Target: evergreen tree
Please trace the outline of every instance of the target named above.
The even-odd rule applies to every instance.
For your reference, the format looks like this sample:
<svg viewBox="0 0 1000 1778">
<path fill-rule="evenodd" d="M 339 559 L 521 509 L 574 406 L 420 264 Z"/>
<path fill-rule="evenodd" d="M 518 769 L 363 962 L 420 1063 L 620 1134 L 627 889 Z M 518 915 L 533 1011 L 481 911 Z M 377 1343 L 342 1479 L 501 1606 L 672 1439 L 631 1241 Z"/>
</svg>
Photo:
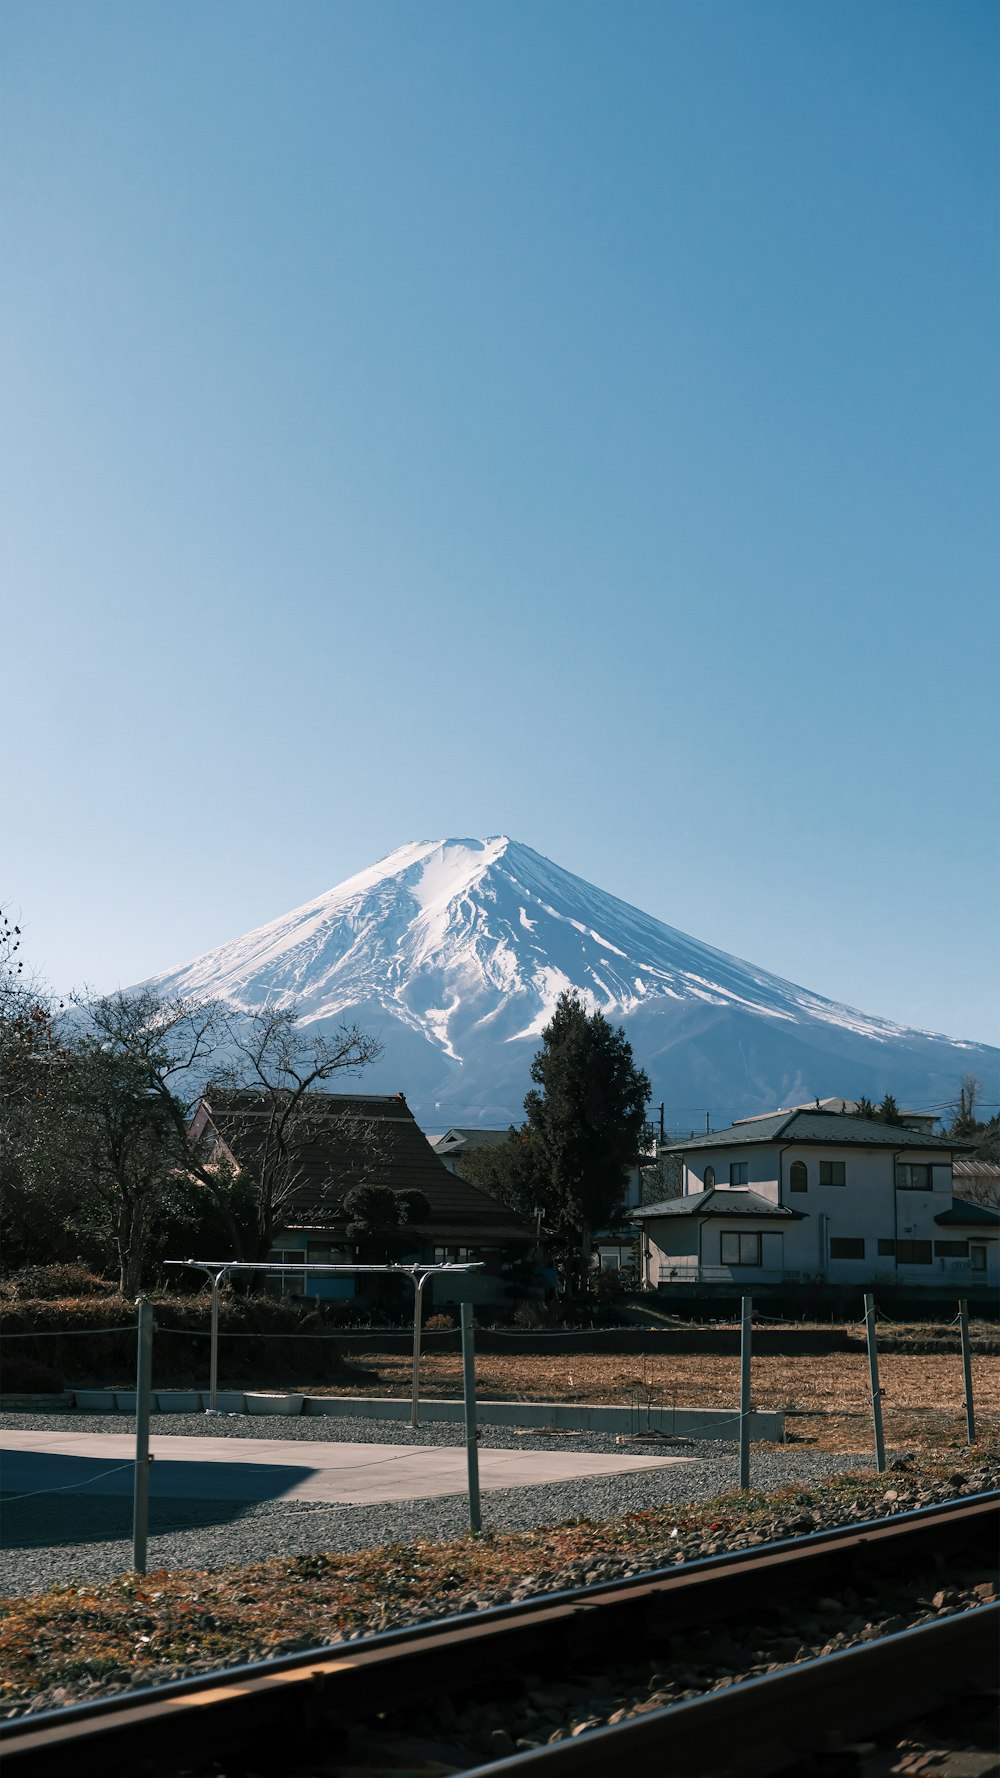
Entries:
<svg viewBox="0 0 1000 1778">
<path fill-rule="evenodd" d="M 622 1213 L 628 1166 L 638 1155 L 652 1086 L 646 1074 L 635 1066 L 632 1050 L 622 1028 L 614 1029 L 600 1011 L 590 1015 L 575 991 L 561 994 L 530 1071 L 535 1085 L 525 1098 L 526 1132 L 536 1164 L 546 1220 L 562 1237 L 567 1247 L 568 1271 L 581 1286 L 588 1275 L 593 1234 L 612 1223 Z"/>
<path fill-rule="evenodd" d="M 950 1135 L 962 1140 L 973 1140 L 982 1134 L 986 1127 L 976 1114 L 976 1099 L 980 1089 L 980 1082 L 975 1076 L 968 1074 L 963 1078 L 960 1088 L 959 1098 L 949 1130 Z"/>
<path fill-rule="evenodd" d="M 394 1264 L 413 1243 L 412 1224 L 427 1218 L 429 1205 L 425 1195 L 417 1190 L 398 1191 L 379 1183 L 363 1183 L 353 1187 L 344 1195 L 343 1206 L 348 1219 L 346 1230 L 347 1239 L 357 1246 L 359 1264 Z"/>
<path fill-rule="evenodd" d="M 879 1106 L 876 1114 L 878 1121 L 888 1125 L 900 1125 L 902 1121 L 896 1101 L 893 1095 L 887 1092 Z"/>
<path fill-rule="evenodd" d="M 547 1208 L 547 1194 L 538 1151 L 527 1127 L 517 1128 L 511 1125 L 506 1143 L 473 1149 L 456 1157 L 454 1165 L 457 1173 L 471 1184 L 526 1215 L 533 1216 Z"/>
</svg>

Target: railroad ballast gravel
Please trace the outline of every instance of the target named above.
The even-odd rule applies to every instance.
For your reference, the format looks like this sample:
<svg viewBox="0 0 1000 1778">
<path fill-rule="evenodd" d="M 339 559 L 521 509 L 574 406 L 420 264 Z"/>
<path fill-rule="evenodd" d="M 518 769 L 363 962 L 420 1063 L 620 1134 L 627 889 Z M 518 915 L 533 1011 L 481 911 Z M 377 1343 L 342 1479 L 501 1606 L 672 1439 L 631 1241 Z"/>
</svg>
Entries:
<svg viewBox="0 0 1000 1778">
<path fill-rule="evenodd" d="M 338 1757 L 354 1772 L 384 1773 L 387 1769 L 438 1762 L 460 1770 L 564 1740 L 775 1671 L 790 1664 L 830 1654 L 992 1602 L 999 1592 L 993 1575 L 963 1574 L 959 1584 L 942 1587 L 938 1570 L 902 1581 L 879 1581 L 865 1588 L 841 1587 L 807 1605 L 800 1601 L 759 1606 L 753 1619 L 695 1627 L 661 1643 L 650 1657 L 601 1662 L 556 1679 L 526 1673 L 520 1695 L 504 1695 L 502 1703 L 450 1696 L 429 1698 L 421 1709 L 408 1705 L 352 1725 Z M 292 1759 L 285 1778 L 305 1778 L 306 1769 Z"/>
<path fill-rule="evenodd" d="M 670 1498 L 638 1502 L 638 1517 L 622 1517 L 637 1503 L 609 1498 L 601 1523 L 566 1514 L 547 1531 L 538 1513 L 540 1495 L 550 1500 L 556 1490 L 537 1488 L 510 1491 L 531 1528 L 511 1537 L 496 1528 L 477 1541 L 467 1535 L 462 1501 L 422 1502 L 441 1530 L 425 1543 L 426 1526 L 411 1530 L 397 1508 L 337 1514 L 311 1507 L 274 1509 L 243 1508 L 240 1519 L 216 1528 L 219 1544 L 219 1571 L 121 1577 L 98 1591 L 84 1582 L 76 1565 L 89 1554 L 78 1524 L 61 1547 L 60 1592 L 32 1604 L 8 1600 L 8 1674 L 0 1713 L 17 1715 L 115 1691 L 182 1678 L 232 1665 L 565 1588 L 600 1582 L 693 1559 L 1000 1487 L 1000 1461 L 991 1453 L 955 1453 L 964 1469 L 898 1455 L 886 1476 L 843 1474 L 852 1462 L 801 1452 L 755 1452 L 782 1493 L 771 1498 L 759 1472 L 752 1497 L 734 1495 L 731 1459 L 714 1449 L 714 1462 L 653 1473 L 674 1490 Z M 162 1533 L 151 1545 L 151 1564 L 188 1541 L 203 1551 L 206 1527 Z M 348 1518 L 381 1549 L 348 1544 L 346 1555 L 323 1531 L 340 1530 L 342 1550 Z M 18 1551 L 22 1580 L 29 1580 L 44 1551 Z M 719 1462 L 724 1471 L 721 1488 L 705 1473 Z M 128 1546 L 107 1545 L 128 1566 Z M 90 1501 L 92 1508 L 113 1509 L 123 1503 Z M 488 1496 L 503 1513 L 505 1497 Z M 279 1559 L 249 1571 L 244 1564 Z M 687 1505 L 693 1497 L 711 1504 Z"/>
</svg>

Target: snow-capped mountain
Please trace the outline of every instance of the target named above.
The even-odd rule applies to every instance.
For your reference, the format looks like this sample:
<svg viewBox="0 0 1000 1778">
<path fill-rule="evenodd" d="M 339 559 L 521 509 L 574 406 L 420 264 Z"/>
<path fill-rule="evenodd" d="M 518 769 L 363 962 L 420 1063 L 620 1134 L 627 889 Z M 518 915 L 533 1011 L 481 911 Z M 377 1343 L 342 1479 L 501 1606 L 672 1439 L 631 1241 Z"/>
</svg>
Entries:
<svg viewBox="0 0 1000 1778">
<path fill-rule="evenodd" d="M 520 1121 L 530 1062 L 560 992 L 572 986 L 625 1031 L 673 1125 L 684 1125 L 710 1107 L 718 1120 L 829 1094 L 880 1096 L 887 1090 L 914 1108 L 952 1099 L 963 1074 L 972 1071 L 992 1087 L 1000 1075 L 1000 1050 L 911 1029 L 837 1004 L 698 941 L 564 871 L 525 845 L 503 837 L 410 842 L 318 898 L 151 981 L 162 991 L 223 999 L 239 1009 L 295 1003 L 305 1021 L 334 1025 L 355 1021 L 383 1040 L 384 1059 L 365 1074 L 363 1091 L 403 1091 L 425 1126 Z"/>
</svg>

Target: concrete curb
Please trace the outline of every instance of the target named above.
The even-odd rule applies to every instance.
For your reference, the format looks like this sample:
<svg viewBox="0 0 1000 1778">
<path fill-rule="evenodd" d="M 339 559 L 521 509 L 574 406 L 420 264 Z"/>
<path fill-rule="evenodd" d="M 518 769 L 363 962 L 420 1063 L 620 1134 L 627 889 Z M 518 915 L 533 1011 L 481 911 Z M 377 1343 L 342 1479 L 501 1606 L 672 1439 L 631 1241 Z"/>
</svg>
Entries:
<svg viewBox="0 0 1000 1778">
<path fill-rule="evenodd" d="M 649 1433 L 707 1439 L 737 1440 L 740 1415 L 736 1409 L 693 1409 L 534 1402 L 496 1402 L 477 1400 L 478 1424 L 524 1428 L 640 1434 Z M 408 1421 L 412 1406 L 407 1398 L 305 1397 L 303 1410 L 306 1414 Z M 753 1410 L 750 1419 L 750 1435 L 755 1442 L 781 1442 L 784 1437 L 784 1414 L 776 1411 Z M 462 1421 L 465 1406 L 458 1400 L 426 1399 L 420 1402 L 419 1419 L 425 1423 Z"/>
<path fill-rule="evenodd" d="M 545 1402 L 502 1402 L 478 1400 L 476 1417 L 481 1425 L 527 1429 L 637 1435 L 645 1434 L 736 1442 L 740 1416 L 735 1408 L 685 1408 Z M 300 1414 L 385 1421 L 408 1421 L 412 1410 L 409 1398 L 333 1397 L 292 1394 L 219 1391 L 218 1410 L 230 1414 L 296 1416 Z M 92 1413 L 134 1413 L 134 1392 L 79 1390 L 59 1401 L 73 1402 L 77 1411 Z M 154 1391 L 152 1412 L 198 1412 L 208 1407 L 208 1392 Z M 750 1437 L 753 1442 L 779 1443 L 784 1441 L 785 1417 L 783 1411 L 753 1410 L 750 1417 Z M 430 1398 L 420 1402 L 419 1418 L 422 1423 L 461 1423 L 465 1414 L 462 1400 Z M 37 1398 L 39 1404 L 51 1406 L 52 1398 Z"/>
</svg>

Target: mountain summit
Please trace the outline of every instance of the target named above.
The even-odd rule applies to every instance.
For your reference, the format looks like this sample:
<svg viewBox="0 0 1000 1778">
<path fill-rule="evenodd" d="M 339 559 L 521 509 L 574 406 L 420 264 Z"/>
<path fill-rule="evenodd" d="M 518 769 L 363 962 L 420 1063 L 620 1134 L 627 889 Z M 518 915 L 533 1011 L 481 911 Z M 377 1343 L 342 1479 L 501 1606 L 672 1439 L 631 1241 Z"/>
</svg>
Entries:
<svg viewBox="0 0 1000 1778">
<path fill-rule="evenodd" d="M 517 841 L 500 837 L 410 842 L 306 905 L 151 980 L 160 991 L 221 999 L 240 1009 L 296 1003 L 305 1021 L 335 1025 L 354 1020 L 384 1041 L 384 1061 L 365 1075 L 366 1091 L 403 1090 L 425 1124 L 519 1121 L 531 1059 L 560 992 L 571 987 L 625 1030 L 673 1124 L 684 1125 L 710 1108 L 718 1121 L 831 1092 L 879 1098 L 887 1090 L 914 1107 L 953 1099 L 962 1075 L 971 1070 L 991 1083 L 997 1078 L 1000 1051 L 919 1031 L 839 1005 L 698 941 L 585 882 Z"/>
</svg>

